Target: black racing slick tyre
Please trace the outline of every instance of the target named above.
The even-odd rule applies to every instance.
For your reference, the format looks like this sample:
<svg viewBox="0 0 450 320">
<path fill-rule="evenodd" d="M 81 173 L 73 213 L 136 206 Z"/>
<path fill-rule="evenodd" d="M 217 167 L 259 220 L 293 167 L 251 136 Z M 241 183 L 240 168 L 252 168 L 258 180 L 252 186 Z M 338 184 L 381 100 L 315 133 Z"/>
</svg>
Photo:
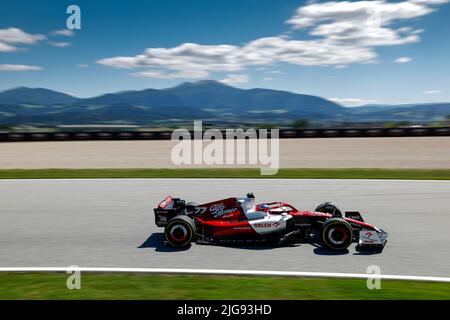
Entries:
<svg viewBox="0 0 450 320">
<path fill-rule="evenodd" d="M 329 213 L 330 214 L 334 216 L 332 217 L 342 217 L 342 213 L 340 210 L 340 209 L 330 202 L 323 202 L 325 203 L 321 203 L 320 205 L 316 207 L 315 212 Z"/>
<path fill-rule="evenodd" d="M 194 239 L 196 233 L 194 221 L 189 217 L 180 215 L 170 219 L 165 228 L 165 237 L 169 245 L 173 247 L 182 248 L 188 247 Z"/>
<path fill-rule="evenodd" d="M 335 250 L 344 250 L 348 248 L 351 244 L 353 240 L 353 231 L 352 227 L 348 222 L 343 219 L 339 218 L 332 218 L 327 220 L 326 220 L 322 227 L 322 232 L 321 237 L 323 246 L 328 249 Z"/>
</svg>

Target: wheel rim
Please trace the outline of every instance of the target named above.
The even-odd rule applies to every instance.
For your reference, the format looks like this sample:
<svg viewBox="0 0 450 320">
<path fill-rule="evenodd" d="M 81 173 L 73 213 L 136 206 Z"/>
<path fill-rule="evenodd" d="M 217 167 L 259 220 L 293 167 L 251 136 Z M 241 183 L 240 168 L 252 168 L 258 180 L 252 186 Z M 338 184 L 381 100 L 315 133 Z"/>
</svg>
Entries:
<svg viewBox="0 0 450 320">
<path fill-rule="evenodd" d="M 179 225 L 174 225 L 170 230 L 169 234 L 171 238 L 172 239 L 177 242 L 181 242 L 186 240 L 188 237 L 188 232 L 185 226 L 181 225 L 177 224 Z"/>
<path fill-rule="evenodd" d="M 346 230 L 343 227 L 339 226 L 333 226 L 328 232 L 328 238 L 330 242 L 334 245 L 341 245 L 345 243 L 348 237 Z"/>
</svg>

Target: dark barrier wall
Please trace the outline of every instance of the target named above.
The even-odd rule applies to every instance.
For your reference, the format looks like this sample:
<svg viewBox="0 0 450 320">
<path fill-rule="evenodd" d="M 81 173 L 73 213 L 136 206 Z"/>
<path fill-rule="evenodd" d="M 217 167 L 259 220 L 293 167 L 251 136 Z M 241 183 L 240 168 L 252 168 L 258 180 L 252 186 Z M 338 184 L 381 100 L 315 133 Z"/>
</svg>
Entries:
<svg viewBox="0 0 450 320">
<path fill-rule="evenodd" d="M 97 132 L 8 132 L 0 132 L 0 142 L 35 141 L 71 141 L 94 140 L 167 140 L 171 139 L 172 131 L 150 131 L 110 132 L 101 131 Z M 424 136 L 450 136 L 450 127 L 430 127 L 424 128 L 420 128 L 355 128 L 323 129 L 280 129 L 279 134 L 279 138 L 302 138 L 353 137 L 401 137 Z"/>
</svg>

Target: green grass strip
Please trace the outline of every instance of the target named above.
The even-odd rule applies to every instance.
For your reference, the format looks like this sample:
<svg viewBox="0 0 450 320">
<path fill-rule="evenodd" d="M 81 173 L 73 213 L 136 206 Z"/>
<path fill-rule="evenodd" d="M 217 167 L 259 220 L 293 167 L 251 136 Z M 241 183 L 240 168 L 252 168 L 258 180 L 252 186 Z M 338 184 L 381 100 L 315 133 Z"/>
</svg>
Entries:
<svg viewBox="0 0 450 320">
<path fill-rule="evenodd" d="M 81 278 L 81 290 L 67 290 L 66 283 L 68 275 L 64 273 L 0 273 L 0 299 L 410 299 L 450 299 L 450 283 L 381 280 L 381 290 L 369 290 L 366 285 L 366 280 L 358 279 L 321 279 L 284 277 L 228 276 L 170 275 L 121 274 L 102 274 L 82 273 Z"/>
<path fill-rule="evenodd" d="M 28 169 L 12 169 L 0 170 L 0 179 L 47 179 L 70 178 L 74 179 L 81 178 L 259 178 L 298 179 L 389 179 L 412 180 L 450 180 L 450 169 L 300 169 L 293 168 L 289 169 L 280 169 L 277 175 L 265 176 L 260 175 L 259 169 Z"/>
</svg>

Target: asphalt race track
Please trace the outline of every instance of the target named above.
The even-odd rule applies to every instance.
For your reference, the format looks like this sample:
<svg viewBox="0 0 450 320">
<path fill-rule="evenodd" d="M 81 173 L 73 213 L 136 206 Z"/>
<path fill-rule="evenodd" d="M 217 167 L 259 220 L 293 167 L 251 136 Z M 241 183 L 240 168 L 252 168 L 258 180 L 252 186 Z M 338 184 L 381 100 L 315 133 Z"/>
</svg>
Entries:
<svg viewBox="0 0 450 320">
<path fill-rule="evenodd" d="M 437 276 L 450 276 L 450 181 L 327 180 L 302 180 L 153 179 L 119 180 L 0 180 L 0 267 L 67 267 L 74 264 L 83 267 L 201 268 L 364 273 L 369 265 L 379 265 L 383 274 Z M 383 254 L 376 255 L 361 255 L 356 253 L 353 246 L 345 254 L 334 254 L 308 244 L 282 248 L 246 247 L 225 247 L 201 245 L 193 245 L 189 250 L 179 251 L 163 246 L 162 230 L 154 226 L 153 207 L 167 195 L 179 196 L 190 201 L 205 202 L 228 196 L 243 196 L 250 191 L 255 193 L 257 202 L 284 200 L 299 208 L 312 209 L 323 201 L 333 201 L 343 210 L 360 210 L 367 221 L 383 228 L 391 234 Z"/>
</svg>

